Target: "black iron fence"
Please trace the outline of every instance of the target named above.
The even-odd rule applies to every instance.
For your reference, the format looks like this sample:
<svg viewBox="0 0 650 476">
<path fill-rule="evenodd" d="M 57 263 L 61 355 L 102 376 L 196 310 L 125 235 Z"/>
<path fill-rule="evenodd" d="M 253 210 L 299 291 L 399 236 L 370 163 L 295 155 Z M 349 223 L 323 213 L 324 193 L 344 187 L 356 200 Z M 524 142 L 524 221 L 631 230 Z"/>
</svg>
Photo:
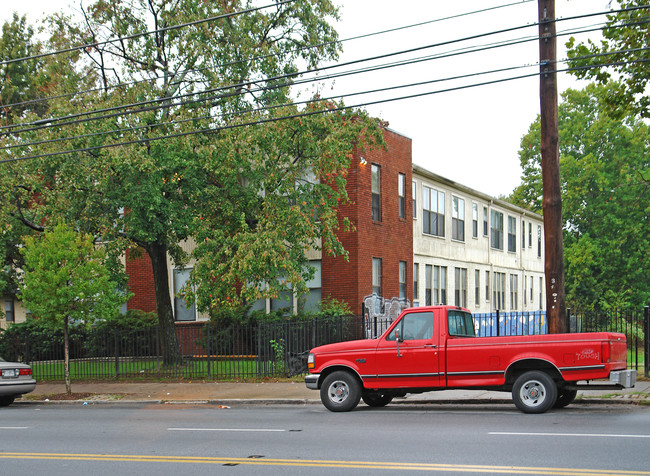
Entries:
<svg viewBox="0 0 650 476">
<path fill-rule="evenodd" d="M 160 336 L 158 327 L 141 330 L 124 330 L 73 332 L 70 338 L 71 378 L 76 380 L 95 379 L 147 379 L 154 378 L 231 380 L 288 377 L 306 373 L 308 352 L 312 347 L 335 342 L 363 338 L 361 317 L 261 323 L 253 325 L 234 325 L 219 327 L 206 323 L 180 325 L 176 328 L 182 360 L 180 365 L 163 365 Z M 13 355 L 5 355 L 5 359 L 31 363 L 36 380 L 62 380 L 64 376 L 64 351 L 62 342 L 31 342 L 27 339 L 22 342 L 14 342 L 4 348 L 10 348 Z"/>
<path fill-rule="evenodd" d="M 76 380 L 93 379 L 121 379 L 154 378 L 227 380 L 289 377 L 306 373 L 306 363 L 309 349 L 320 345 L 348 340 L 368 338 L 376 327 L 387 328 L 391 321 L 379 322 L 358 317 L 260 323 L 253 325 L 234 325 L 219 327 L 209 323 L 197 323 L 177 326 L 177 332 L 182 364 L 170 366 L 163 364 L 159 332 L 156 327 L 137 330 L 87 330 L 83 332 L 72 332 L 70 340 L 71 378 Z M 585 313 L 568 310 L 567 315 L 567 327 L 570 332 L 608 331 L 625 333 L 628 344 L 628 366 L 648 375 L 650 312 L 648 307 L 638 312 Z M 64 379 L 63 346 L 62 339 L 42 339 L 2 342 L 6 359 L 31 363 L 36 380 L 60 380 Z M 478 336 L 543 334 L 548 332 L 544 313 L 494 313 L 488 315 L 475 315 Z"/>
</svg>

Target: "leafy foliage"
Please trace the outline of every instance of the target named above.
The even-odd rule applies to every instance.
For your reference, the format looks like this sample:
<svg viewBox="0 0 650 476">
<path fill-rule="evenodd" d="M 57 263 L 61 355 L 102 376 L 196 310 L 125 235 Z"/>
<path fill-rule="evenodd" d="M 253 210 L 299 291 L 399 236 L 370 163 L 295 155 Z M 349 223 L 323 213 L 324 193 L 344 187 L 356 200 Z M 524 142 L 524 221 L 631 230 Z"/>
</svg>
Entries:
<svg viewBox="0 0 650 476">
<path fill-rule="evenodd" d="M 559 109 L 560 160 L 562 188 L 567 303 L 574 307 L 589 309 L 601 309 L 607 302 L 619 305 L 641 306 L 647 304 L 650 297 L 650 282 L 647 278 L 650 267 L 650 242 L 647 231 L 650 227 L 650 154 L 650 127 L 631 113 L 621 119 L 611 116 L 607 99 L 619 88 L 615 83 L 604 86 L 590 85 L 584 91 L 567 90 Z M 538 118 L 521 142 L 520 159 L 524 171 L 523 182 L 510 198 L 517 204 L 541 213 L 541 181 Z"/>
<path fill-rule="evenodd" d="M 611 84 L 608 96 L 603 98 L 603 103 L 614 117 L 621 118 L 629 114 L 650 118 L 650 96 L 648 96 L 648 83 L 650 76 L 648 66 L 648 47 L 650 47 L 650 32 L 647 18 L 648 9 L 646 0 L 618 0 L 621 9 L 633 9 L 608 15 L 608 22 L 602 33 L 604 39 L 598 44 L 589 39 L 586 43 L 579 43 L 572 37 L 567 44 L 570 67 L 579 69 L 572 72 L 576 77 L 594 79 L 600 84 Z M 600 67 L 601 64 L 612 64 L 606 67 Z"/>
</svg>

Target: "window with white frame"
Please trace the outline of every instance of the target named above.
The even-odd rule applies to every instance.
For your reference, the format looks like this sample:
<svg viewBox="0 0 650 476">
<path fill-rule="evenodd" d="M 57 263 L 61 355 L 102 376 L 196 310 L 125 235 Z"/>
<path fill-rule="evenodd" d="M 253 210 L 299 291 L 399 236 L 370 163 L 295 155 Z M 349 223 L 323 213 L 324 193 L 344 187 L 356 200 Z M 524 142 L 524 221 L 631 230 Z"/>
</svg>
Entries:
<svg viewBox="0 0 650 476">
<path fill-rule="evenodd" d="M 484 236 L 488 236 L 488 209 L 487 207 L 483 207 L 483 234 Z"/>
<path fill-rule="evenodd" d="M 518 310 L 518 275 L 514 274 L 510 274 L 510 310 Z"/>
<path fill-rule="evenodd" d="M 428 306 L 432 305 L 433 291 L 432 285 L 433 271 L 433 265 L 425 265 L 425 305 Z"/>
<path fill-rule="evenodd" d="M 538 258 L 541 258 L 542 254 L 542 230 L 540 225 L 538 225 L 538 247 L 537 254 Z"/>
<path fill-rule="evenodd" d="M 399 218 L 406 218 L 405 204 L 406 206 L 405 185 L 406 176 L 400 172 L 398 175 L 398 212 Z"/>
<path fill-rule="evenodd" d="M 475 306 L 478 307 L 480 306 L 480 272 L 479 270 L 475 270 Z"/>
<path fill-rule="evenodd" d="M 15 312 L 14 303 L 13 299 L 9 300 L 9 299 L 5 301 L 5 321 L 8 323 L 15 322 Z"/>
<path fill-rule="evenodd" d="M 490 228 L 491 235 L 490 244 L 491 248 L 503 250 L 504 242 L 504 226 L 503 213 L 495 210 L 491 210 L 491 230 Z"/>
<path fill-rule="evenodd" d="M 372 204 L 372 220 L 377 221 L 381 221 L 381 171 L 380 166 L 375 164 L 371 164 L 371 182 Z"/>
<path fill-rule="evenodd" d="M 433 292 L 434 304 L 439 304 L 443 305 L 447 304 L 447 267 L 439 266 L 434 266 L 433 271 Z"/>
<path fill-rule="evenodd" d="M 407 262 L 405 261 L 399 261 L 399 268 L 398 272 L 399 276 L 399 298 L 405 300 L 407 296 L 406 297 L 407 291 Z"/>
<path fill-rule="evenodd" d="M 485 271 L 485 301 L 488 302 L 490 301 L 490 271 Z"/>
<path fill-rule="evenodd" d="M 373 293 L 378 296 L 382 296 L 382 258 L 372 258 L 372 287 Z"/>
<path fill-rule="evenodd" d="M 423 185 L 423 233 L 443 237 L 445 236 L 445 209 L 444 205 L 445 199 L 445 193 Z"/>
<path fill-rule="evenodd" d="M 493 286 L 493 304 L 496 309 L 501 310 L 505 310 L 505 304 L 506 282 L 506 273 L 494 272 L 493 275 L 494 279 Z"/>
<path fill-rule="evenodd" d="M 314 277 L 305 283 L 308 289 L 308 293 L 300 297 L 298 301 L 298 309 L 305 312 L 318 311 L 322 298 L 322 264 L 320 260 L 311 260 L 309 264 L 314 270 Z"/>
<path fill-rule="evenodd" d="M 455 268 L 455 305 L 462 307 L 467 307 L 467 268 Z"/>
<path fill-rule="evenodd" d="M 413 298 L 416 302 L 419 298 L 419 289 L 418 291 L 419 283 L 419 264 L 414 262 L 413 267 Z"/>
<path fill-rule="evenodd" d="M 521 248 L 523 252 L 525 249 L 526 240 L 525 235 L 525 222 L 526 221 L 522 220 L 521 225 Z"/>
<path fill-rule="evenodd" d="M 174 316 L 176 321 L 196 321 L 196 308 L 195 304 L 188 305 L 183 289 L 190 277 L 191 269 L 185 268 L 187 269 L 174 269 L 173 273 L 174 299 Z"/>
<path fill-rule="evenodd" d="M 452 196 L 452 239 L 459 241 L 465 241 L 465 230 L 464 226 L 465 220 L 465 200 L 461 198 Z"/>
<path fill-rule="evenodd" d="M 417 217 L 417 202 L 416 198 L 417 194 L 417 184 L 414 180 L 412 183 L 412 198 L 413 218 L 416 219 Z"/>
<path fill-rule="evenodd" d="M 516 229 L 517 219 L 514 217 L 508 216 L 508 252 L 516 252 Z"/>
<path fill-rule="evenodd" d="M 478 238 L 478 206 L 476 203 L 472 203 L 472 237 L 474 238 Z"/>
</svg>

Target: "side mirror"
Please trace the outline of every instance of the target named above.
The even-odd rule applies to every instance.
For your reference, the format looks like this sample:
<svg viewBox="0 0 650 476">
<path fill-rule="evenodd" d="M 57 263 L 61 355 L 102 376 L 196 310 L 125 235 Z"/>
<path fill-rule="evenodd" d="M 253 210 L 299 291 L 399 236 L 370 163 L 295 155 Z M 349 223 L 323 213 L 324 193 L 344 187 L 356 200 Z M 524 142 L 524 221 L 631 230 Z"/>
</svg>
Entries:
<svg viewBox="0 0 650 476">
<path fill-rule="evenodd" d="M 395 330 L 396 341 L 397 351 L 397 357 L 402 357 L 401 353 L 400 355 L 399 343 L 402 342 L 403 342 L 403 338 L 400 334 L 400 330 L 401 329 L 397 328 Z"/>
</svg>

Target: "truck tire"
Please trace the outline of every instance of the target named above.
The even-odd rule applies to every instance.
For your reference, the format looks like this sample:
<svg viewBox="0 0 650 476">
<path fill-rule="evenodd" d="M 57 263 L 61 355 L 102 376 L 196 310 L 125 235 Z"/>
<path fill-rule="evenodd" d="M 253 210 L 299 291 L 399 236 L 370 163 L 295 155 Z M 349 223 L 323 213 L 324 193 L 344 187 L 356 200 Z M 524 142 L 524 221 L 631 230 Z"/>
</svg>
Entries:
<svg viewBox="0 0 650 476">
<path fill-rule="evenodd" d="M 373 407 L 383 407 L 389 404 L 393 400 L 394 396 L 392 393 L 387 393 L 369 392 L 367 393 L 362 393 L 362 399 L 368 406 Z"/>
<path fill-rule="evenodd" d="M 512 397 L 517 408 L 523 412 L 532 414 L 543 413 L 550 409 L 556 403 L 557 397 L 557 386 L 553 379 L 546 373 L 542 371 L 528 371 L 517 378 L 512 389 Z"/>
<path fill-rule="evenodd" d="M 570 390 L 559 388 L 558 391 L 558 395 L 555 403 L 553 408 L 563 408 L 567 406 L 572 403 L 575 399 L 577 395 L 577 390 Z"/>
<path fill-rule="evenodd" d="M 360 383 L 356 377 L 346 371 L 335 371 L 324 379 L 320 392 L 321 401 L 326 408 L 333 412 L 344 412 L 352 410 L 358 405 L 361 397 L 361 387 Z"/>
</svg>

